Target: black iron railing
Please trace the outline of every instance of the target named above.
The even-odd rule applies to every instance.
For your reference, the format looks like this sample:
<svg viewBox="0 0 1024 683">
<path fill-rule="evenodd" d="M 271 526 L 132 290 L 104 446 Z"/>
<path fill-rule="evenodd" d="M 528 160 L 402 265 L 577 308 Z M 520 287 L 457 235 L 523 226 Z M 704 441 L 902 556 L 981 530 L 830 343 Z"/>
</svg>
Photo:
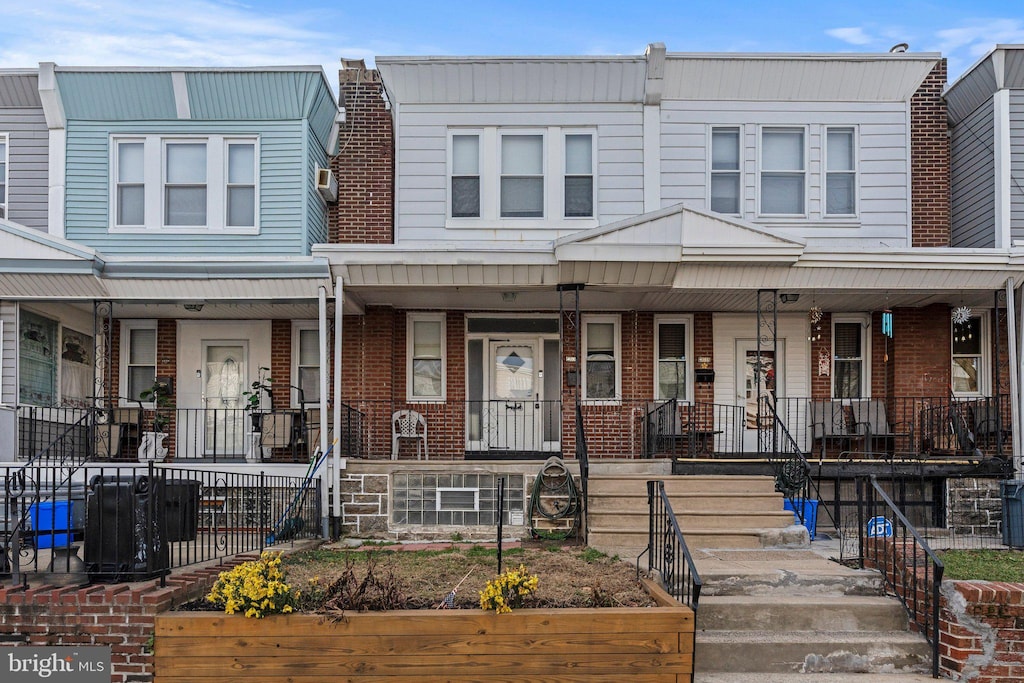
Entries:
<svg viewBox="0 0 1024 683">
<path fill-rule="evenodd" d="M 173 569 L 229 557 L 239 553 L 262 551 L 267 545 L 320 535 L 320 499 L 316 482 L 305 488 L 301 477 L 161 467 L 152 463 L 144 467 L 80 467 L 68 478 L 60 466 L 26 465 L 9 470 L 5 477 L 0 566 L 19 584 L 35 574 L 61 574 L 67 582 L 117 582 L 163 577 Z"/>
<path fill-rule="evenodd" d="M 588 537 L 589 520 L 589 500 L 588 496 L 589 476 L 589 455 L 581 406 L 577 402 L 575 412 L 576 457 L 580 468 L 582 499 L 582 509 L 580 513 L 582 524 L 582 539 L 585 544 Z"/>
<path fill-rule="evenodd" d="M 915 628 L 925 636 L 932 648 L 932 676 L 938 679 L 940 634 L 939 629 L 940 589 L 944 570 L 944 565 L 918 531 L 881 487 L 875 477 L 858 479 L 858 523 L 861 567 L 871 567 L 881 571 L 888 589 L 903 603 Z"/>
<path fill-rule="evenodd" d="M 669 594 L 694 612 L 694 646 L 697 632 L 697 615 L 702 582 L 675 516 L 662 480 L 647 481 L 649 512 L 649 525 L 648 544 L 645 553 L 648 559 L 648 572 L 650 576 L 656 577 Z M 642 554 L 636 562 L 639 571 Z"/>
<path fill-rule="evenodd" d="M 710 457 L 714 455 L 743 451 L 743 409 L 739 406 L 698 402 L 692 403 L 675 399 L 648 403 L 644 409 L 644 426 L 643 457 Z"/>
</svg>

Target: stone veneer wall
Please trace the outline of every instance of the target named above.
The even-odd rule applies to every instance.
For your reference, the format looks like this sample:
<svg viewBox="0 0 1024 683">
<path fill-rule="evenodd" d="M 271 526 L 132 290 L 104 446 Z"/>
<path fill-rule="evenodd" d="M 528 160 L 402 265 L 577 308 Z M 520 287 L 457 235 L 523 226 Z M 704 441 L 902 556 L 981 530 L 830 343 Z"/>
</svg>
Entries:
<svg viewBox="0 0 1024 683">
<path fill-rule="evenodd" d="M 1001 537 L 1002 511 L 1002 503 L 1000 489 L 1000 480 L 989 478 L 948 478 L 947 483 L 947 526 L 955 534 L 975 536 Z"/>
<path fill-rule="evenodd" d="M 353 473 L 347 471 L 343 475 L 341 481 L 342 519 L 342 535 L 364 538 L 386 538 L 388 534 L 389 484 L 390 477 L 387 473 L 377 474 Z"/>
</svg>

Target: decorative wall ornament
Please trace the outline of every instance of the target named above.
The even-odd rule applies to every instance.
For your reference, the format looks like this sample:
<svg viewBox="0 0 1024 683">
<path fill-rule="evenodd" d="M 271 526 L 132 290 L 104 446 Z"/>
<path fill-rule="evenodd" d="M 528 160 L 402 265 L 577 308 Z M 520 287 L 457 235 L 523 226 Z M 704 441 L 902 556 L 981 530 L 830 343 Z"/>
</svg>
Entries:
<svg viewBox="0 0 1024 683">
<path fill-rule="evenodd" d="M 809 309 L 808 317 L 810 325 L 810 333 L 808 337 L 808 341 L 819 341 L 821 338 L 821 322 L 823 318 L 823 312 L 821 308 L 815 305 Z"/>
<path fill-rule="evenodd" d="M 952 322 L 957 325 L 963 325 L 970 321 L 973 316 L 970 308 L 965 305 L 961 305 L 953 310 L 952 315 Z"/>
<path fill-rule="evenodd" d="M 818 376 L 830 376 L 831 366 L 831 359 L 829 353 L 824 349 L 820 349 L 818 356 Z"/>
<path fill-rule="evenodd" d="M 890 338 L 893 338 L 893 315 L 892 311 L 887 309 L 882 312 L 882 334 Z"/>
</svg>

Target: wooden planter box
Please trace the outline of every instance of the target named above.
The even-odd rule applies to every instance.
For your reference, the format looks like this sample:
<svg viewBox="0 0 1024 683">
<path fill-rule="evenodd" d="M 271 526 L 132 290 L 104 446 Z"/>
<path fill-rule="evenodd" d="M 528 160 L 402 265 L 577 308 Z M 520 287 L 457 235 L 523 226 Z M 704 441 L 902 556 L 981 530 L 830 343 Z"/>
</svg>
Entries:
<svg viewBox="0 0 1024 683">
<path fill-rule="evenodd" d="M 500 615 L 480 610 L 419 610 L 347 614 L 336 622 L 317 615 L 291 615 L 254 619 L 208 612 L 170 612 L 156 616 L 155 683 L 192 682 L 210 679 L 222 683 L 349 681 L 421 682 L 426 681 L 509 681 L 556 680 L 560 682 L 617 683 L 623 681 L 688 683 L 692 680 L 694 613 L 656 589 L 652 593 L 661 606 L 646 608 L 559 609 L 522 609 Z"/>
</svg>

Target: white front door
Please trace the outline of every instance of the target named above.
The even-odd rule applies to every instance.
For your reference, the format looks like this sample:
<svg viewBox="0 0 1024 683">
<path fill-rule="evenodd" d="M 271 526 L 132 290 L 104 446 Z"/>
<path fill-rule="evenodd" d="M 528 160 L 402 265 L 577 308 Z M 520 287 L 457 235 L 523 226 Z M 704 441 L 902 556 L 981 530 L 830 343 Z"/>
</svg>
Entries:
<svg viewBox="0 0 1024 683">
<path fill-rule="evenodd" d="M 485 410 L 490 413 L 484 423 L 491 432 L 484 437 L 492 448 L 503 450 L 528 451 L 538 450 L 540 419 L 540 390 L 537 377 L 537 342 L 533 341 L 518 342 L 490 342 L 491 365 L 489 395 Z"/>
<path fill-rule="evenodd" d="M 758 420 L 762 430 L 770 430 L 772 425 L 772 414 L 764 402 L 771 400 L 777 390 L 782 391 L 785 386 L 783 360 L 785 356 L 785 340 L 779 339 L 777 343 L 778 359 L 773 351 L 762 348 L 759 357 L 755 340 L 736 340 L 736 350 L 737 404 L 742 412 L 742 446 L 744 452 L 758 452 Z M 762 402 L 760 411 L 758 404 L 759 395 Z"/>
<path fill-rule="evenodd" d="M 245 433 L 250 430 L 246 424 L 245 403 L 243 393 L 248 375 L 248 346 L 246 341 L 203 341 L 204 375 L 203 391 L 204 407 L 203 454 L 222 456 L 244 455 L 246 446 Z"/>
</svg>

